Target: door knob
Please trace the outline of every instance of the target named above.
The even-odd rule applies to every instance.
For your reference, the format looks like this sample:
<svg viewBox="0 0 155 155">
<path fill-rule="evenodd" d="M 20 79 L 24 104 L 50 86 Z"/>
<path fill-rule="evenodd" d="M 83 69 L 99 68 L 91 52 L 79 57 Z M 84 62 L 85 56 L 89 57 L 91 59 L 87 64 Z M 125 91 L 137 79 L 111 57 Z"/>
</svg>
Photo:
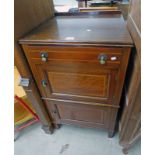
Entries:
<svg viewBox="0 0 155 155">
<path fill-rule="evenodd" d="M 45 86 L 46 88 L 47 84 L 46 80 L 42 80 L 41 83 L 44 88 Z"/>
<path fill-rule="evenodd" d="M 100 63 L 101 64 L 105 64 L 107 59 L 107 55 L 103 54 L 100 54 L 98 58 Z"/>
<path fill-rule="evenodd" d="M 46 62 L 48 58 L 48 53 L 44 52 L 42 52 L 41 55 L 41 60 L 44 62 Z"/>
<path fill-rule="evenodd" d="M 55 109 L 53 112 L 52 110 L 53 114 L 57 114 L 57 111 Z"/>
</svg>

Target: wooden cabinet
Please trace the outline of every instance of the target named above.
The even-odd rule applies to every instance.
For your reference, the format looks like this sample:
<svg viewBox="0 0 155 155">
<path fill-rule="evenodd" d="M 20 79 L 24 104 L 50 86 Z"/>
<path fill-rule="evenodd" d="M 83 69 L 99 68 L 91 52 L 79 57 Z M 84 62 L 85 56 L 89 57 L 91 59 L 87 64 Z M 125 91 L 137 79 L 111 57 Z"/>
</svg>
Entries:
<svg viewBox="0 0 155 155">
<path fill-rule="evenodd" d="M 54 10 L 53 1 L 51 0 L 15 0 L 14 3 L 14 57 L 15 65 L 17 68 L 19 72 L 21 77 L 28 78 L 32 79 L 33 78 L 29 67 L 22 50 L 18 43 L 18 39 L 22 37 L 25 34 L 39 25 L 43 22 L 50 18 L 54 15 Z M 47 113 L 46 107 L 44 105 L 41 99 L 34 81 L 31 80 L 31 82 L 28 88 L 27 87 L 23 87 L 24 90 L 28 98 L 32 104 L 42 123 L 42 127 L 46 133 L 53 133 L 53 129 L 51 121 Z"/>
<path fill-rule="evenodd" d="M 107 129 L 110 137 L 113 135 L 114 131 L 118 108 L 122 89 L 131 48 L 132 46 L 132 42 L 121 15 L 119 11 L 108 14 L 107 12 L 96 15 L 96 13 L 90 18 L 89 13 L 80 13 L 75 16 L 70 15 L 66 16 L 62 15 L 54 18 L 48 21 L 22 39 L 20 40 L 34 77 L 43 99 L 56 127 L 60 124 L 76 124 L 82 126 L 102 128 Z M 112 24 L 116 24 L 113 28 Z"/>
<path fill-rule="evenodd" d="M 125 86 L 126 90 L 125 94 L 126 98 L 124 102 L 126 104 L 125 105 L 121 121 L 120 122 L 120 143 L 123 147 L 123 152 L 128 154 L 128 150 L 140 139 L 141 135 L 141 0 L 131 0 L 130 7 L 129 16 L 127 22 L 128 27 L 131 34 L 134 42 L 135 44 L 135 48 L 134 55 L 131 57 L 130 62 L 130 66 L 127 73 L 127 77 L 128 77 L 125 82 Z"/>
</svg>

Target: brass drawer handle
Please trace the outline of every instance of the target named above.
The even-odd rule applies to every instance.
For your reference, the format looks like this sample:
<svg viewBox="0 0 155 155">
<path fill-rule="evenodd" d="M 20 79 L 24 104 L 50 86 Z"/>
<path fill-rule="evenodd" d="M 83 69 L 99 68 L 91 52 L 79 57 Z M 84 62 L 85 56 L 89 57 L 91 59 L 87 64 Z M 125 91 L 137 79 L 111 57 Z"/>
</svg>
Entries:
<svg viewBox="0 0 155 155">
<path fill-rule="evenodd" d="M 98 58 L 100 63 L 101 64 L 105 64 L 108 57 L 106 57 L 108 56 L 104 54 L 100 54 Z"/>
<path fill-rule="evenodd" d="M 46 88 L 47 84 L 46 80 L 42 80 L 41 83 L 44 88 L 45 86 Z"/>
<path fill-rule="evenodd" d="M 41 56 L 40 54 L 41 58 L 41 60 L 44 62 L 46 62 L 48 58 L 48 53 L 45 52 L 41 52 Z"/>
</svg>

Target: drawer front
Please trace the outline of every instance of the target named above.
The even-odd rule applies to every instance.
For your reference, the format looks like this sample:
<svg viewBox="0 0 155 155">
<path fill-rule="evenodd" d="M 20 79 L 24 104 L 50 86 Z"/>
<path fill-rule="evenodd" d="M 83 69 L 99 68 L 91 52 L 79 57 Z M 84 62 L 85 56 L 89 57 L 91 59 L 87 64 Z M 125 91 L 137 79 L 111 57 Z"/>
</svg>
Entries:
<svg viewBox="0 0 155 155">
<path fill-rule="evenodd" d="M 106 107 L 93 106 L 89 105 L 75 104 L 68 104 L 67 102 L 59 103 L 61 102 L 46 101 L 46 104 L 48 108 L 49 112 L 54 120 L 55 123 L 60 124 L 66 123 L 69 124 L 75 124 L 84 125 L 92 127 L 95 127 L 108 128 L 109 124 L 109 123 L 113 123 L 115 122 L 110 122 L 110 108 Z"/>
<path fill-rule="evenodd" d="M 129 50 L 126 52 L 121 52 L 125 50 L 121 48 L 101 48 L 75 47 L 64 47 L 42 46 L 29 46 L 25 45 L 27 46 L 23 46 L 28 60 L 36 81 L 41 93 L 44 98 L 51 98 L 63 100 L 70 100 L 82 102 L 90 102 L 104 104 L 118 104 L 118 102 L 114 102 L 116 98 L 120 95 L 123 84 L 124 76 L 127 64 Z M 39 56 L 43 53 L 46 53 L 45 57 Z M 103 60 L 103 54 L 107 58 Z"/>
<path fill-rule="evenodd" d="M 53 61 L 72 61 L 85 62 L 90 61 L 95 63 L 100 63 L 100 59 L 102 59 L 102 56 L 105 56 L 106 61 L 104 65 L 104 67 L 118 67 L 120 64 L 122 56 L 122 48 L 94 48 L 82 47 L 84 48 L 76 47 L 77 48 L 71 47 L 59 47 L 41 46 L 29 46 L 28 56 L 31 61 L 35 63 L 43 63 L 42 58 L 43 55 L 45 54 L 47 58 L 46 64 L 47 63 Z"/>
</svg>

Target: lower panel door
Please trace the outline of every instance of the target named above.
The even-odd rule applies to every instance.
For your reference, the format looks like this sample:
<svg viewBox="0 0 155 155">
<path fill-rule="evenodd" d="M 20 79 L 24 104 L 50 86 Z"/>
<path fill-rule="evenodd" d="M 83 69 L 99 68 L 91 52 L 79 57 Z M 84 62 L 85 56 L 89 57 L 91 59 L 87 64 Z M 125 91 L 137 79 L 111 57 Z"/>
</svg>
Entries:
<svg viewBox="0 0 155 155">
<path fill-rule="evenodd" d="M 113 123 L 115 122 L 110 122 L 110 114 L 111 108 L 109 107 L 97 106 L 91 105 L 73 104 L 65 102 L 61 103 L 59 103 L 55 101 L 46 101 L 46 104 L 48 108 L 49 112 L 53 118 L 54 119 L 54 123 L 59 124 L 72 124 L 86 127 L 101 128 L 108 129 L 110 124 L 108 123 Z"/>
</svg>

